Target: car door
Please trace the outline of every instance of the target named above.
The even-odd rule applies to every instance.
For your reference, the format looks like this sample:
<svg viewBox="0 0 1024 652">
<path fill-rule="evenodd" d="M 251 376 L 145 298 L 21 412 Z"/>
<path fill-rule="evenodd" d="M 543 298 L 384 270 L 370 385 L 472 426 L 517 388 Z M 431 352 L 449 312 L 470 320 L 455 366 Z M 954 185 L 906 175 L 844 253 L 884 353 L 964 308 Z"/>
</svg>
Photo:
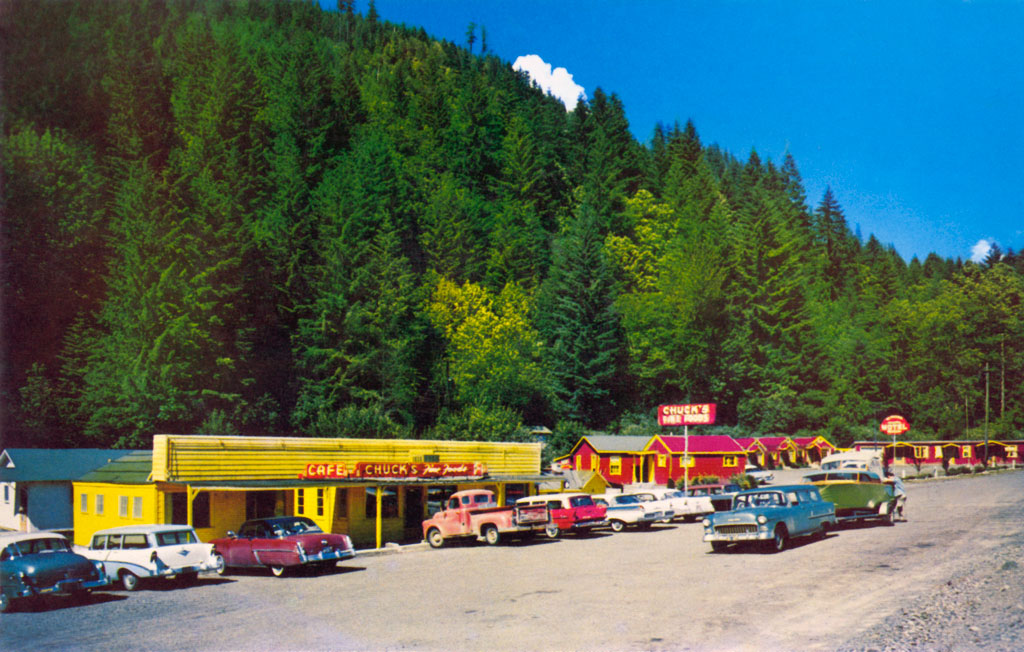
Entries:
<svg viewBox="0 0 1024 652">
<path fill-rule="evenodd" d="M 246 522 L 241 527 L 235 538 L 229 540 L 226 550 L 222 551 L 226 564 L 230 566 L 253 566 L 257 564 L 252 552 L 253 540 L 260 532 L 261 524 Z"/>
</svg>

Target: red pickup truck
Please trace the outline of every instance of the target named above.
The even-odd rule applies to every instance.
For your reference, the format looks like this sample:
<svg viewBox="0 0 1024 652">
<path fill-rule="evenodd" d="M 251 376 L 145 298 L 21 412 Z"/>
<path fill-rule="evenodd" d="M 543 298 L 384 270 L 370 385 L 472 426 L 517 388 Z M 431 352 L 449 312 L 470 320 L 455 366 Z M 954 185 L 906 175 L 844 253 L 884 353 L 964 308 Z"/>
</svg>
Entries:
<svg viewBox="0 0 1024 652">
<path fill-rule="evenodd" d="M 494 492 L 478 489 L 457 492 L 448 499 L 444 509 L 423 522 L 424 537 L 433 548 L 440 548 L 447 539 L 459 537 L 476 537 L 493 546 L 506 536 L 529 536 L 544 530 L 552 519 L 547 505 L 498 506 Z"/>
</svg>

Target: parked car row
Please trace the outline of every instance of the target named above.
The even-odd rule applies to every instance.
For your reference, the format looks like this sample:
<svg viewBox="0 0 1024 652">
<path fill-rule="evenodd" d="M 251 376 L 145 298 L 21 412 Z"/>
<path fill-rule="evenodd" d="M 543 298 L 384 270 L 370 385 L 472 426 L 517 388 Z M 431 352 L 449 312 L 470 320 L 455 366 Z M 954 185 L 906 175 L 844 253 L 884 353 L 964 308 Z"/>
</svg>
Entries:
<svg viewBox="0 0 1024 652">
<path fill-rule="evenodd" d="M 117 583 L 126 591 L 134 591 L 141 582 L 160 578 L 191 583 L 202 573 L 225 574 L 230 568 L 266 567 L 277 577 L 296 567 L 328 567 L 356 555 L 348 535 L 324 533 L 310 518 L 296 516 L 248 520 L 237 531 L 206 543 L 201 542 L 192 527 L 181 525 L 139 525 L 117 527 L 96 532 L 86 547 L 73 547 L 61 534 L 46 532 L 0 534 L 0 612 L 7 611 L 15 601 L 53 594 L 82 597 L 94 589 Z"/>
</svg>

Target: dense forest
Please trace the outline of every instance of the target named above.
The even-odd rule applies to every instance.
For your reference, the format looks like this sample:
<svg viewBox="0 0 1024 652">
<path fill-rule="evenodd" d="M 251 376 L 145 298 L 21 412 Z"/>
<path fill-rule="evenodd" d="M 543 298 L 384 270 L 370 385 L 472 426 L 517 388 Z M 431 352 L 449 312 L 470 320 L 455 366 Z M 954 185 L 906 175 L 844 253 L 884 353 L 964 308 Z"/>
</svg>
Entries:
<svg viewBox="0 0 1024 652">
<path fill-rule="evenodd" d="M 693 124 L 659 125 L 644 143 L 632 136 L 621 100 L 600 88 L 570 111 L 486 49 L 470 29 L 465 45 L 433 40 L 423 30 L 387 23 L 371 8 L 361 16 L 344 0 L 329 12 L 310 2 L 244 1 L 93 2 L 13 0 L 0 10 L 2 61 L 3 445 L 148 447 L 153 433 L 182 433 L 517 440 L 531 437 L 529 426 L 549 426 L 555 453 L 588 429 L 631 434 L 655 433 L 658 403 L 717 402 L 719 433 L 821 435 L 840 445 L 872 436 L 884 416 L 899 412 L 912 423 L 908 439 L 950 439 L 966 436 L 1018 437 L 1024 421 L 1024 256 L 997 249 L 981 264 L 935 256 L 905 262 L 892 247 L 850 230 L 841 206 L 842 187 L 808 199 L 793 156 L 774 162 L 749 152 L 744 160 L 702 140 Z"/>
</svg>

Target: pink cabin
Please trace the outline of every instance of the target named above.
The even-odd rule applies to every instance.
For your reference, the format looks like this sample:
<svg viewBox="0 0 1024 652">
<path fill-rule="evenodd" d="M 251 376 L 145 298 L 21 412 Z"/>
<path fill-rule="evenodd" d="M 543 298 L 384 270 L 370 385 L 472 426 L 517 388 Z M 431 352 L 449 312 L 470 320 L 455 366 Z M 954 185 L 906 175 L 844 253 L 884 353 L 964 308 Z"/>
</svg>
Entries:
<svg viewBox="0 0 1024 652">
<path fill-rule="evenodd" d="M 633 436 L 590 435 L 581 438 L 566 457 L 557 459 L 577 471 L 596 471 L 610 484 L 619 486 L 644 481 L 643 467 L 644 451 L 650 437 Z"/>
<path fill-rule="evenodd" d="M 795 459 L 798 464 L 819 464 L 823 458 L 832 453 L 836 452 L 836 447 L 822 436 L 816 436 L 814 437 L 794 437 L 791 439 L 795 447 Z"/>
<path fill-rule="evenodd" d="M 664 436 L 659 435 L 650 440 L 646 448 L 649 457 L 645 461 L 645 481 L 666 484 L 670 478 L 677 483 L 687 477 L 691 479 L 700 476 L 713 476 L 724 480 L 741 473 L 745 470 L 747 450 L 731 437 L 723 435 Z"/>
<path fill-rule="evenodd" d="M 919 468 L 925 466 L 972 466 L 984 463 L 986 440 L 965 440 L 947 441 L 933 440 L 931 441 L 888 442 L 882 441 L 859 441 L 852 444 L 855 450 L 882 449 L 886 464 L 893 463 L 897 467 L 904 465 L 912 465 Z M 1016 440 L 999 441 L 988 440 L 988 458 L 990 464 L 1017 464 L 1024 455 L 1024 441 Z"/>
<path fill-rule="evenodd" d="M 786 466 L 795 466 L 796 447 L 791 438 L 784 436 L 776 436 L 774 437 L 758 437 L 757 439 L 765 451 L 761 459 L 757 460 L 759 465 L 763 468 L 768 469 L 782 468 Z"/>
</svg>

